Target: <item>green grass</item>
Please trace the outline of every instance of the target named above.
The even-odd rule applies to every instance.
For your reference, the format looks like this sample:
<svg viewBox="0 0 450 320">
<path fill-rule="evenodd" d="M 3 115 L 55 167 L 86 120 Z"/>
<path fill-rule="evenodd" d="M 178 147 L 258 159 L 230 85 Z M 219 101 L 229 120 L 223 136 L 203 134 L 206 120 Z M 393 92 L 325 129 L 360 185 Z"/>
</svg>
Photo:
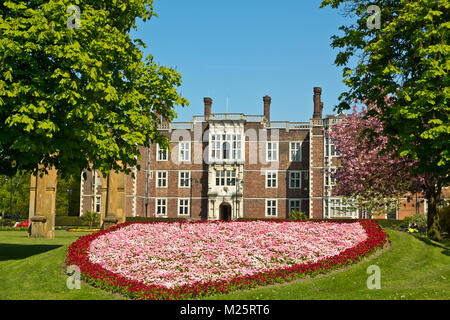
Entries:
<svg viewBox="0 0 450 320">
<path fill-rule="evenodd" d="M 66 284 L 68 278 L 64 271 L 64 261 L 68 245 L 87 232 L 79 232 L 55 231 L 55 239 L 35 239 L 27 238 L 27 231 L 5 231 L 0 233 L 0 300 L 15 299 L 30 300 L 41 299 L 48 300 L 69 299 L 93 300 L 104 299 L 120 299 L 121 297 L 93 287 L 83 282 L 80 289 L 68 289 Z"/>
<path fill-rule="evenodd" d="M 263 287 L 252 290 L 235 292 L 230 294 L 211 297 L 208 299 L 249 299 L 253 300 L 262 299 L 384 299 L 450 299 L 450 243 L 440 244 L 430 241 L 425 238 L 387 229 L 391 242 L 389 249 L 373 258 L 335 273 L 289 283 Z M 0 232 L 0 299 L 119 299 L 123 297 L 100 290 L 82 282 L 80 290 L 75 289 L 69 290 L 66 285 L 67 277 L 63 271 L 63 263 L 68 245 L 86 232 L 71 233 L 64 231 L 56 231 L 56 239 L 29 239 L 26 232 L 14 231 Z M 368 290 L 366 283 L 369 276 L 366 272 L 368 265 L 377 264 L 381 271 L 381 289 Z"/>
</svg>

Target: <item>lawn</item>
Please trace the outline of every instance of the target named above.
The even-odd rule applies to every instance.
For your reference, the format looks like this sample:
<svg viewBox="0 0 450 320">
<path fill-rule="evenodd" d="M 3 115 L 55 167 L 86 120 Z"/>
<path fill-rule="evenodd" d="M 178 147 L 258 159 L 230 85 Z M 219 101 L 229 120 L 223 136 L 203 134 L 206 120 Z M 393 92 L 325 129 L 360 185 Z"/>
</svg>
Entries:
<svg viewBox="0 0 450 320">
<path fill-rule="evenodd" d="M 387 229 L 391 243 L 389 249 L 373 258 L 335 273 L 288 283 L 212 297 L 208 299 L 266 299 L 391 299 L 450 299 L 450 244 L 438 244 L 421 237 L 415 237 L 408 234 Z M 56 239 L 28 239 L 24 231 L 1 231 L 0 236 L 0 299 L 86 299 L 90 300 L 121 299 L 118 295 L 109 293 L 82 283 L 80 289 L 68 289 L 66 285 L 67 277 L 63 271 L 63 263 L 68 245 L 86 233 L 76 232 L 56 231 Z M 366 272 L 368 266 L 374 264 L 379 265 L 381 272 L 381 289 L 367 290 L 366 281 L 369 276 Z"/>
</svg>

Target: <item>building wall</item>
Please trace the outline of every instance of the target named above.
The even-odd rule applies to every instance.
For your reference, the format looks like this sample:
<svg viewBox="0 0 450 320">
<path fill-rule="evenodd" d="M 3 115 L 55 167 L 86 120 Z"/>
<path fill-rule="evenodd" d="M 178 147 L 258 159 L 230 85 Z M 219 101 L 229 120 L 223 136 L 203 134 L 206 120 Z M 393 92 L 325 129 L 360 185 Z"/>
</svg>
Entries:
<svg viewBox="0 0 450 320">
<path fill-rule="evenodd" d="M 301 200 L 301 211 L 305 212 L 312 218 L 324 218 L 325 202 L 330 197 L 329 188 L 325 186 L 324 169 L 337 167 L 338 157 L 327 157 L 325 150 L 325 132 L 340 117 L 332 116 L 322 117 L 322 104 L 316 87 L 314 98 L 314 116 L 309 123 L 269 122 L 270 100 L 265 97 L 264 116 L 244 116 L 234 115 L 236 120 L 231 119 L 232 115 L 218 115 L 217 119 L 210 113 L 211 105 L 207 107 L 205 98 L 205 117 L 199 116 L 200 120 L 189 123 L 169 124 L 162 125 L 160 132 L 169 139 L 172 150 L 166 161 L 157 161 L 157 145 L 153 144 L 148 148 L 140 147 L 141 159 L 137 162 L 141 170 L 134 169 L 135 179 L 130 174 L 126 179 L 125 195 L 126 201 L 126 216 L 155 217 L 158 199 L 164 199 L 166 203 L 166 218 L 185 217 L 178 215 L 178 199 L 189 199 L 189 218 L 197 220 L 211 218 L 211 210 L 218 207 L 224 198 L 212 198 L 212 194 L 223 193 L 222 187 L 215 186 L 213 177 L 215 164 L 202 161 L 209 151 L 209 133 L 223 126 L 236 129 L 243 125 L 243 141 L 242 150 L 244 157 L 244 162 L 233 164 L 243 173 L 243 194 L 232 186 L 226 193 L 232 197 L 226 201 L 246 218 L 267 218 L 266 199 L 276 200 L 278 214 L 273 218 L 284 219 L 289 216 L 289 200 Z M 101 209 L 104 214 L 105 208 L 106 180 L 102 176 L 102 185 L 93 187 L 92 173 L 88 171 L 86 179 L 82 180 L 80 206 L 81 214 L 94 208 L 95 196 L 102 196 Z M 406 216 L 416 214 L 415 199 L 412 201 L 403 200 L 399 207 L 397 218 L 402 219 Z M 267 141 L 278 141 L 278 162 L 266 162 Z M 180 163 L 178 147 L 180 141 L 190 142 L 190 161 Z M 297 161 L 290 161 L 290 142 L 301 142 L 301 160 Z M 179 187 L 179 171 L 190 171 L 191 187 Z M 277 175 L 277 186 L 273 188 L 266 188 L 266 171 L 275 171 Z M 291 188 L 289 180 L 291 171 L 300 172 L 301 176 L 300 188 Z M 157 187 L 158 171 L 167 172 L 167 187 Z M 420 213 L 426 211 L 426 203 L 421 201 Z M 187 130 L 175 130 L 186 126 Z"/>
</svg>

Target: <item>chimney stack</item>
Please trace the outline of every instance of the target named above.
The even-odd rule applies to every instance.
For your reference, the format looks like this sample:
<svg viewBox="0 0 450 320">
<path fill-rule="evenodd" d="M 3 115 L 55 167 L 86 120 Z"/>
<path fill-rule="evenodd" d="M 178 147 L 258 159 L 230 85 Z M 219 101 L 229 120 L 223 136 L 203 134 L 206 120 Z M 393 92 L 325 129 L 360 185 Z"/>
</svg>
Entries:
<svg viewBox="0 0 450 320">
<path fill-rule="evenodd" d="M 270 111 L 271 97 L 267 95 L 263 97 L 264 105 L 264 116 L 266 117 L 267 121 L 270 121 Z"/>
<path fill-rule="evenodd" d="M 321 95 L 322 89 L 319 87 L 314 87 L 314 97 L 313 95 L 314 109 L 313 118 L 316 119 L 321 119 L 322 117 L 323 102 L 321 102 Z"/>
<path fill-rule="evenodd" d="M 212 99 L 208 97 L 205 97 L 204 100 L 204 115 L 207 116 L 211 115 L 211 109 L 212 103 Z"/>
</svg>

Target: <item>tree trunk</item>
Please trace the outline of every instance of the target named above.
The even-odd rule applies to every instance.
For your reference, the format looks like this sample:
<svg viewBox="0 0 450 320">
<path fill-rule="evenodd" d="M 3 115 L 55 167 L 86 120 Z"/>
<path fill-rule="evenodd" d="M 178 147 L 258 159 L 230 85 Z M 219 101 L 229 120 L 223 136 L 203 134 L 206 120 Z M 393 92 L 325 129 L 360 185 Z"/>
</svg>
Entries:
<svg viewBox="0 0 450 320">
<path fill-rule="evenodd" d="M 441 188 L 438 186 L 436 186 L 432 188 L 429 188 L 433 190 L 427 190 L 426 195 L 428 203 L 427 231 L 427 235 L 429 239 L 436 241 L 441 241 L 440 226 L 438 208 L 439 198 L 440 200 Z"/>
</svg>

